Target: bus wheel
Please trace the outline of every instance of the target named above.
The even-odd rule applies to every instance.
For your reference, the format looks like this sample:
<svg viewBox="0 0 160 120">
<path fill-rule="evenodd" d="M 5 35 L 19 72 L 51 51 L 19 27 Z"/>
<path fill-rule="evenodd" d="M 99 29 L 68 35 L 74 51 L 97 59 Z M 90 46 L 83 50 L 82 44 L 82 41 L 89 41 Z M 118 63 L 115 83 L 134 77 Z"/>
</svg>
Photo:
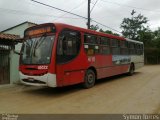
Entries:
<svg viewBox="0 0 160 120">
<path fill-rule="evenodd" d="M 130 71 L 129 69 L 128 75 L 131 76 L 134 74 L 134 69 L 135 71 L 134 66 L 134 65 L 133 62 L 130 66 Z"/>
<path fill-rule="evenodd" d="M 95 74 L 93 70 L 89 69 L 88 71 L 87 69 L 85 76 L 83 86 L 85 88 L 90 88 L 94 86 L 96 77 L 95 78 Z"/>
</svg>

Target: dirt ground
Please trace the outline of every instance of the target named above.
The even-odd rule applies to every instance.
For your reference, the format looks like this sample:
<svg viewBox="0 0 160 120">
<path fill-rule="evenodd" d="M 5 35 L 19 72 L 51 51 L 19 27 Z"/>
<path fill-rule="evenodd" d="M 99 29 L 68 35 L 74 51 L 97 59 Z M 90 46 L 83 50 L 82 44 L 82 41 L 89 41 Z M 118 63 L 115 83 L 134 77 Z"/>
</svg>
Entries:
<svg viewBox="0 0 160 120">
<path fill-rule="evenodd" d="M 77 114 L 84 113 L 93 113 L 91 114 L 98 113 L 115 113 L 113 114 L 120 113 L 125 114 L 130 113 L 134 114 L 135 113 L 160 113 L 160 65 L 155 66 L 146 66 L 137 70 L 135 74 L 131 76 L 122 75 L 109 78 L 102 79 L 98 81 L 94 87 L 90 89 L 84 89 L 78 85 L 61 88 L 47 88 L 28 86 L 21 85 L 17 85 L 1 86 L 0 89 L 0 113 L 45 113 L 43 114 L 50 113 L 54 114 L 57 113 L 79 113 Z"/>
</svg>

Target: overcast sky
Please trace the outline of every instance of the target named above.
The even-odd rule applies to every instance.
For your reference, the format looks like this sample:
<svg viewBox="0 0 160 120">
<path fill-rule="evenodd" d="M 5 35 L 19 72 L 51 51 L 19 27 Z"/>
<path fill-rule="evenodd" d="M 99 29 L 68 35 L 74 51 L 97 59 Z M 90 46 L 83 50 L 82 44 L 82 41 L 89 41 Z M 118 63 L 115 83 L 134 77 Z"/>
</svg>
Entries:
<svg viewBox="0 0 160 120">
<path fill-rule="evenodd" d="M 27 21 L 40 24 L 40 23 L 53 22 L 60 22 L 78 26 L 86 28 L 86 24 L 87 20 L 71 15 L 59 11 L 33 2 L 29 0 L 0 0 L 0 14 L 1 18 L 0 23 L 0 31 L 21 23 L 25 21 Z M 153 31 L 159 27 L 160 27 L 160 0 L 113 0 L 98 0 L 98 1 L 93 10 L 91 13 L 91 18 L 103 24 L 119 31 L 121 31 L 120 26 L 121 22 L 124 17 L 130 17 L 131 10 L 135 8 L 137 12 L 137 14 L 140 13 L 147 17 L 149 20 L 149 24 L 148 24 Z M 37 0 L 37 1 L 69 11 L 73 12 L 82 16 L 87 17 L 87 1 L 89 0 Z M 97 0 L 91 0 L 91 9 L 94 4 Z M 109 29 L 100 25 L 99 26 L 99 27 L 104 29 L 105 30 Z M 91 24 L 95 24 L 97 23 L 91 22 Z"/>
</svg>

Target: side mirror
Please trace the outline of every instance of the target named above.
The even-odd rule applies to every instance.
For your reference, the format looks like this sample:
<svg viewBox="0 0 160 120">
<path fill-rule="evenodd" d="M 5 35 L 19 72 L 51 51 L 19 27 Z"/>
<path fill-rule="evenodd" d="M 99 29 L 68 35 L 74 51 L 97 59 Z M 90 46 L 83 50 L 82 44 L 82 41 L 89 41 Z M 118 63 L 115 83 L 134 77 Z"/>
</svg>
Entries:
<svg viewBox="0 0 160 120">
<path fill-rule="evenodd" d="M 21 53 L 17 50 L 16 51 L 15 46 L 15 45 L 11 47 L 13 48 L 11 48 L 15 54 L 19 55 L 23 54 Z M 16 42 L 16 44 L 17 44 L 17 43 Z"/>
</svg>

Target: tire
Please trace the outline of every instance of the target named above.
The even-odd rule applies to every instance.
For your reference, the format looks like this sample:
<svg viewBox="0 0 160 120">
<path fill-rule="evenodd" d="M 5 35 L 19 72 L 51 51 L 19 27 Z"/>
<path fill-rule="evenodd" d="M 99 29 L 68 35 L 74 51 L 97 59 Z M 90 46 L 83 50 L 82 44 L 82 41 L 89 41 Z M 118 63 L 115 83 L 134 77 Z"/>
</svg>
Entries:
<svg viewBox="0 0 160 120">
<path fill-rule="evenodd" d="M 83 87 L 86 88 L 90 88 L 94 86 L 96 78 L 95 73 L 93 70 L 89 69 L 86 71 L 86 73 L 84 79 Z"/>
<path fill-rule="evenodd" d="M 130 76 L 132 76 L 134 73 L 135 68 L 134 70 L 134 66 L 133 62 L 130 66 L 130 68 L 128 74 Z"/>
</svg>

